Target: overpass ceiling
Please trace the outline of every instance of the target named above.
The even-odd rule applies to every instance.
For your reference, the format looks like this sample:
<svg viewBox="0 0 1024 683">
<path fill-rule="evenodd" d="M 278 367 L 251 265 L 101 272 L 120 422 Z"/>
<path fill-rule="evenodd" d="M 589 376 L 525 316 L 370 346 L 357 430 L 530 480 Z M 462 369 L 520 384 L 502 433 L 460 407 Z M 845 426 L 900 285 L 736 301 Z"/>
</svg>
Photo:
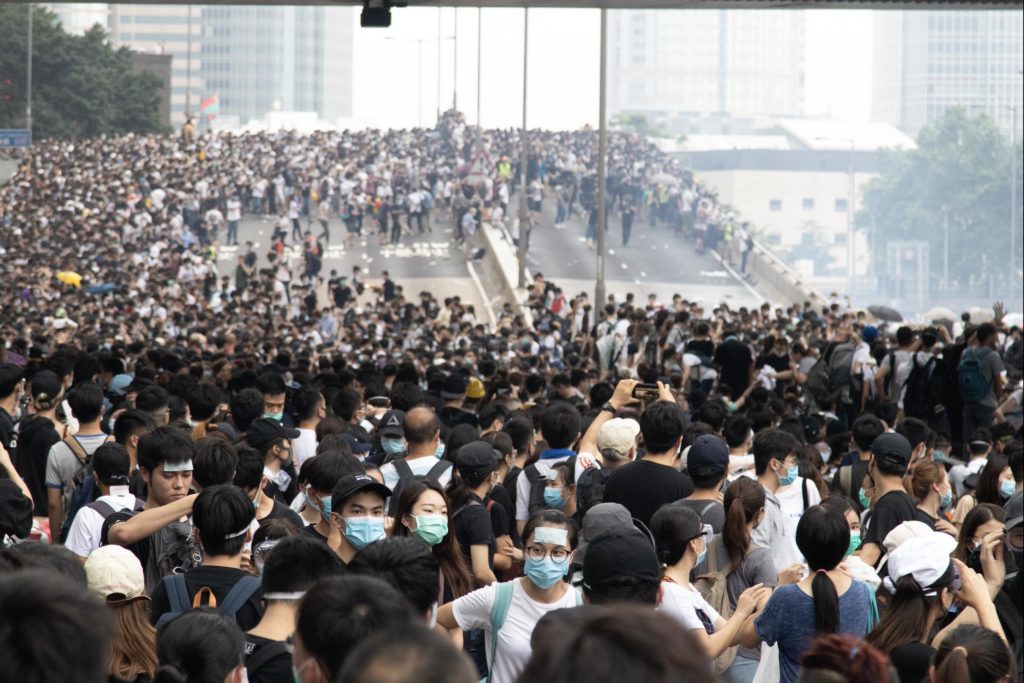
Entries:
<svg viewBox="0 0 1024 683">
<path fill-rule="evenodd" d="M 546 0 L 542 2 L 526 0 L 408 0 L 405 4 L 410 7 L 433 7 L 437 6 L 456 7 L 513 8 L 517 7 L 546 8 L 670 9 L 692 9 L 696 8 L 725 9 L 803 8 L 808 9 L 836 8 L 845 9 L 1024 9 L 1024 0 Z M 309 5 L 362 5 L 361 0 L 295 0 L 288 2 L 269 0 L 206 0 L 196 4 Z M 181 4 L 162 0 L 142 0 L 142 4 Z M 115 0 L 109 4 L 129 4 L 129 0 Z M 392 2 L 399 9 L 399 3 Z"/>
</svg>

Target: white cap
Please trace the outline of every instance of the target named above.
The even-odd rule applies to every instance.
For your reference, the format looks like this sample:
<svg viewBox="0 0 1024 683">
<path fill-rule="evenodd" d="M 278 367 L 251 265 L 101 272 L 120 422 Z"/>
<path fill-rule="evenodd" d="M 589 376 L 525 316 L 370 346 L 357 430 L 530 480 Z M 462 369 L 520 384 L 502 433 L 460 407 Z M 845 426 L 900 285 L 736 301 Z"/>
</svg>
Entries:
<svg viewBox="0 0 1024 683">
<path fill-rule="evenodd" d="M 958 541 L 948 534 L 932 531 L 930 535 L 912 538 L 905 541 L 888 556 L 888 575 L 884 582 L 888 591 L 895 592 L 895 584 L 903 577 L 911 575 L 923 589 L 927 589 L 946 574 L 950 566 L 952 553 L 956 547 Z"/>
<path fill-rule="evenodd" d="M 904 522 L 893 528 L 885 537 L 883 544 L 888 553 L 892 553 L 906 542 L 912 539 L 924 537 L 928 538 L 935 533 L 933 529 L 923 522 L 915 521 Z"/>
<path fill-rule="evenodd" d="M 123 547 L 115 545 L 107 545 L 94 550 L 89 556 L 84 565 L 89 589 L 104 600 L 130 600 L 144 595 L 145 588 L 144 573 L 140 561 L 132 552 Z"/>
<path fill-rule="evenodd" d="M 640 431 L 639 423 L 635 420 L 624 418 L 612 418 L 602 425 L 597 437 L 597 446 L 599 451 L 611 449 L 623 456 L 636 446 L 636 438 Z"/>
</svg>

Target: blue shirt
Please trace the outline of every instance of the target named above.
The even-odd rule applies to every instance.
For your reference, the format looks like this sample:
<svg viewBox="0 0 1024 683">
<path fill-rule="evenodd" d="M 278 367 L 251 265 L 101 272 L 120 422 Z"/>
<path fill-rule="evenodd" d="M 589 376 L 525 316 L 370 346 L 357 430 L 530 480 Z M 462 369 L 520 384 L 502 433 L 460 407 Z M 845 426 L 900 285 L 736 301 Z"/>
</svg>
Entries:
<svg viewBox="0 0 1024 683">
<path fill-rule="evenodd" d="M 779 649 L 780 679 L 782 683 L 794 683 L 800 672 L 800 661 L 816 636 L 814 600 L 795 585 L 786 585 L 776 589 L 766 605 L 764 611 L 755 620 L 755 626 L 760 638 L 770 646 L 778 643 Z M 837 633 L 863 639 L 868 630 L 869 600 L 874 599 L 867 585 L 854 580 L 851 587 L 839 597 L 840 624 Z"/>
</svg>

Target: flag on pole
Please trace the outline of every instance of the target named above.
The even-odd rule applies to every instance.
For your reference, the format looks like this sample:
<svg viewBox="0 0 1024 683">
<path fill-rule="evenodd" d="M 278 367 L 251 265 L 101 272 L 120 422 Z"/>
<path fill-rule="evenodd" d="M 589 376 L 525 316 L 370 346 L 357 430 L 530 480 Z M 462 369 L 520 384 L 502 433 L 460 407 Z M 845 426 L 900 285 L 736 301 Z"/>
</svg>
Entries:
<svg viewBox="0 0 1024 683">
<path fill-rule="evenodd" d="M 200 104 L 200 113 L 210 119 L 215 118 L 219 112 L 219 94 L 215 94 L 202 100 Z"/>
</svg>

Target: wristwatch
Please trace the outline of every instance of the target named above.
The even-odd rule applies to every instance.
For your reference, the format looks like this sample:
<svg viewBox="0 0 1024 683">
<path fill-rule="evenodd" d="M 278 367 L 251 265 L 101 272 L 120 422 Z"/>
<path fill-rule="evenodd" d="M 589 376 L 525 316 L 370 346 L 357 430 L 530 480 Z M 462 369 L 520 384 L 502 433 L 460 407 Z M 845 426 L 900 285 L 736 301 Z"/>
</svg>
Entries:
<svg viewBox="0 0 1024 683">
<path fill-rule="evenodd" d="M 605 404 L 601 406 L 601 411 L 607 411 L 613 415 L 617 412 L 617 408 L 613 406 L 610 402 L 606 402 Z"/>
</svg>

